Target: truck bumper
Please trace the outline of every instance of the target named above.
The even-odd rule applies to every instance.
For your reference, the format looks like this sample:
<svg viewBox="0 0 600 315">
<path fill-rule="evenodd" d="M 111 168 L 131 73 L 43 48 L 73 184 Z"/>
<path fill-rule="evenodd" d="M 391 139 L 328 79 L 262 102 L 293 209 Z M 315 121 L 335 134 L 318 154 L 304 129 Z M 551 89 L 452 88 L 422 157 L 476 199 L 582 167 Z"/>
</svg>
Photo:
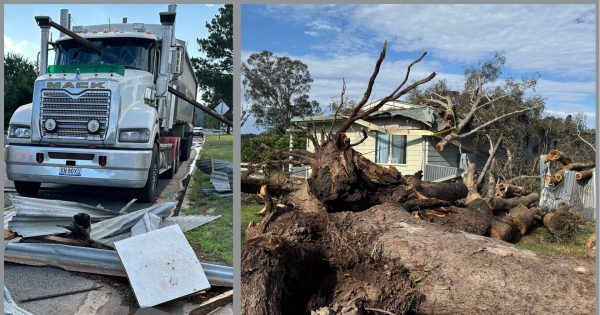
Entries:
<svg viewBox="0 0 600 315">
<path fill-rule="evenodd" d="M 5 151 L 5 159 L 7 176 L 9 180 L 18 181 L 48 183 L 58 183 L 78 185 L 103 186 L 133 188 L 143 187 L 146 183 L 151 161 L 152 151 L 128 150 L 78 149 L 74 148 L 46 147 L 7 145 Z M 62 167 L 81 168 L 81 176 L 59 175 L 59 170 Z M 78 159 L 74 154 L 84 154 L 93 155 L 92 159 Z M 50 152 L 54 156 L 59 153 L 72 155 L 65 158 L 50 158 Z M 103 168 L 99 163 L 99 156 L 106 156 L 106 164 Z M 36 162 L 36 156 L 39 152 L 45 156 L 42 163 Z M 76 165 L 67 165 L 67 161 L 73 161 Z"/>
</svg>

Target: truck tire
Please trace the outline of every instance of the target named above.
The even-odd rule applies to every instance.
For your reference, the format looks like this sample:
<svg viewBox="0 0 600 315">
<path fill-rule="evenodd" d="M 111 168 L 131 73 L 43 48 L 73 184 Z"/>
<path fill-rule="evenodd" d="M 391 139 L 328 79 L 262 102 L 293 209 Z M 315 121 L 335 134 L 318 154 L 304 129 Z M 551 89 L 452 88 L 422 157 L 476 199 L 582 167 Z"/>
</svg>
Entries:
<svg viewBox="0 0 600 315">
<path fill-rule="evenodd" d="M 140 202 L 145 203 L 149 203 L 153 201 L 155 197 L 158 180 L 159 171 L 158 158 L 158 148 L 155 144 L 152 151 L 152 160 L 148 174 L 147 181 L 144 187 L 134 189 L 134 197 Z"/>
<path fill-rule="evenodd" d="M 181 141 L 181 145 L 180 152 L 181 150 L 180 160 L 182 161 L 186 161 L 189 159 L 191 151 L 192 141 L 192 137 L 188 135 L 188 138 L 182 138 Z"/>
<path fill-rule="evenodd" d="M 14 184 L 17 191 L 20 195 L 25 196 L 32 196 L 37 194 L 41 185 L 41 183 L 36 182 L 32 182 L 14 181 Z"/>
</svg>

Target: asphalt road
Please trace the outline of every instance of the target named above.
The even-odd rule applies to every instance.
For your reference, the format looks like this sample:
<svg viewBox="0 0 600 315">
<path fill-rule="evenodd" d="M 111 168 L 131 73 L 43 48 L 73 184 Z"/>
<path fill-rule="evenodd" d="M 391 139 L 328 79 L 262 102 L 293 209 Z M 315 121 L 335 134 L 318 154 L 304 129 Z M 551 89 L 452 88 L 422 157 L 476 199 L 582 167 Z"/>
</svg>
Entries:
<svg viewBox="0 0 600 315">
<path fill-rule="evenodd" d="M 92 287 L 94 281 L 77 276 L 70 272 L 50 267 L 36 267 L 4 262 L 4 283 L 16 301 L 20 299 Z M 23 308 L 35 315 L 47 314 L 51 315 L 76 314 L 136 314 L 137 308 L 130 307 L 136 303 L 121 296 L 119 292 L 109 287 L 100 290 L 18 304 Z M 78 202 L 94 206 L 101 204 L 105 209 L 119 210 L 133 199 L 133 189 L 104 187 L 80 186 L 61 184 L 43 184 L 37 198 L 52 200 L 64 200 Z M 4 198 L 5 207 L 11 205 L 9 195 L 18 195 L 17 191 L 11 191 L 15 184 L 6 177 L 5 166 L 4 163 L 4 185 L 5 189 Z M 180 302 L 171 305 L 166 305 L 159 308 L 172 314 L 184 314 L 183 309 L 188 306 Z M 100 310 L 84 309 L 91 300 L 92 293 L 95 299 L 108 301 Z M 130 212 L 149 207 L 151 204 L 135 202 L 128 210 Z M 157 195 L 166 187 L 169 181 L 168 179 L 159 179 Z"/>
</svg>

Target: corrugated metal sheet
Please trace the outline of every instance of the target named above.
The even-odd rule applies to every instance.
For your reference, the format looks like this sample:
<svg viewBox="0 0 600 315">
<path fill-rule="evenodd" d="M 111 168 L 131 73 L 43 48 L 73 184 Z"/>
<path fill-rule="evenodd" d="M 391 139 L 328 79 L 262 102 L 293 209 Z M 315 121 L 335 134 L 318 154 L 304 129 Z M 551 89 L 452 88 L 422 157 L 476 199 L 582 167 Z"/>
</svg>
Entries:
<svg viewBox="0 0 600 315">
<path fill-rule="evenodd" d="M 126 277 L 126 273 L 115 251 L 98 249 L 86 247 L 81 247 L 56 244 L 34 243 L 16 243 L 14 244 L 5 242 L 4 249 L 4 260 L 21 264 L 27 264 L 48 265 L 61 268 L 70 271 L 74 271 Z M 211 285 L 216 286 L 220 286 L 233 287 L 233 268 L 229 267 L 205 263 L 200 263 Z"/>
<path fill-rule="evenodd" d="M 164 228 L 164 227 L 177 224 L 181 229 L 184 232 L 188 231 L 203 225 L 220 217 L 221 216 L 212 216 L 190 215 L 180 216 L 166 218 L 161 221 L 158 228 Z M 111 245 L 118 241 L 126 239 L 132 237 L 131 230 L 123 233 L 110 237 L 99 240 L 101 242 L 105 244 Z"/>
<path fill-rule="evenodd" d="M 5 285 L 4 288 L 4 315 L 34 315 L 19 307 L 13 299 L 10 293 L 6 287 Z"/>
<path fill-rule="evenodd" d="M 396 110 L 382 110 L 373 112 L 369 117 L 394 116 L 401 116 L 410 118 L 418 121 L 430 127 L 432 132 L 435 132 L 443 130 L 451 126 L 446 122 L 442 121 L 442 119 L 437 116 L 435 110 L 429 107 L 423 107 L 421 108 L 412 108 Z"/>
<path fill-rule="evenodd" d="M 228 192 L 217 192 L 215 188 L 202 188 L 203 192 L 207 194 L 208 195 L 214 194 L 220 197 L 225 197 L 234 195 L 232 194 L 234 193 L 230 191 Z"/>
<path fill-rule="evenodd" d="M 227 168 L 228 166 L 231 170 L 231 174 L 232 174 L 233 164 L 233 162 L 216 159 L 213 159 L 213 162 L 215 171 L 225 172 L 227 173 L 226 167 Z M 211 174 L 212 170 L 211 166 L 210 159 L 198 159 L 196 163 L 197 167 L 203 172 L 207 174 Z"/>
<path fill-rule="evenodd" d="M 452 176 L 454 177 L 458 176 L 459 177 L 465 170 L 458 168 L 426 164 L 425 172 L 424 177 L 424 181 L 432 181 Z"/>
<path fill-rule="evenodd" d="M 99 240 L 108 236 L 120 233 L 130 228 L 142 218 L 147 211 L 161 217 L 168 215 L 177 205 L 177 202 L 169 202 L 161 204 L 155 205 L 151 207 L 143 209 L 107 220 L 93 224 L 91 227 L 90 237 L 95 240 Z"/>
<path fill-rule="evenodd" d="M 215 188 L 217 192 L 226 192 L 231 191 L 231 187 L 229 181 L 229 177 L 227 173 L 214 170 L 211 174 L 210 181 L 213 185 Z"/>
<path fill-rule="evenodd" d="M 68 230 L 58 226 L 66 226 L 70 224 L 74 215 L 81 213 L 85 213 L 89 214 L 92 222 L 97 222 L 109 219 L 119 215 L 117 211 L 112 211 L 99 207 L 95 207 L 75 202 L 56 200 L 49 201 L 44 199 L 32 198 L 11 195 L 10 197 L 15 207 L 15 214 L 8 223 L 8 229 L 24 237 L 30 237 L 48 235 L 52 235 L 69 232 Z"/>
<path fill-rule="evenodd" d="M 151 213 L 146 212 L 142 218 L 131 228 L 131 235 L 134 236 L 152 231 L 158 229 L 161 221 L 161 218 Z"/>
<path fill-rule="evenodd" d="M 557 209 L 559 203 L 564 202 L 568 204 L 574 212 L 579 212 L 584 220 L 591 220 L 596 218 L 596 192 L 595 183 L 596 169 L 594 169 L 593 176 L 582 180 L 577 180 L 575 177 L 576 171 L 566 171 L 563 178 L 559 184 L 555 186 L 547 183 L 543 183 L 541 191 L 540 201 L 540 205 L 545 205 L 552 209 Z"/>
</svg>

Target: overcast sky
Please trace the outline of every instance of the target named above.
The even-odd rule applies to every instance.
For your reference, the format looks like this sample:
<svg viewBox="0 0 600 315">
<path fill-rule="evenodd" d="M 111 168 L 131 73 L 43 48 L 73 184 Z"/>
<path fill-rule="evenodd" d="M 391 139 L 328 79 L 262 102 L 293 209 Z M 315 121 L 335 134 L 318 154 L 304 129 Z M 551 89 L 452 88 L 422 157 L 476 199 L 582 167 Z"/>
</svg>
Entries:
<svg viewBox="0 0 600 315">
<path fill-rule="evenodd" d="M 361 98 L 385 40 L 388 41 L 387 55 L 375 84 L 373 92 L 375 99 L 386 96 L 404 79 L 406 67 L 426 50 L 428 55 L 411 70 L 411 79 L 418 80 L 435 71 L 438 75 L 433 81 L 446 78 L 451 87 L 461 88 L 464 65 L 491 59 L 495 52 L 504 52 L 507 59 L 504 75 L 517 78 L 539 72 L 541 76 L 536 92 L 546 98 L 547 113 L 562 117 L 583 111 L 588 117 L 588 126 L 595 127 L 595 74 L 596 64 L 595 5 L 241 5 L 241 60 L 245 62 L 251 53 L 268 50 L 277 55 L 298 59 L 307 64 L 313 81 L 309 96 L 323 105 L 329 104 L 331 97 L 339 97 L 343 77 L 346 81 L 348 97 Z M 252 117 L 242 129 L 242 133 L 257 133 Z"/>
<path fill-rule="evenodd" d="M 159 17 L 159 12 L 167 11 L 168 4 L 120 5 L 115 4 L 95 5 L 58 4 L 12 5 L 6 4 L 4 8 L 4 53 L 13 52 L 22 54 L 30 60 L 36 61 L 40 46 L 40 36 L 41 32 L 35 21 L 34 16 L 41 15 L 49 15 L 53 21 L 60 23 L 60 9 L 68 9 L 72 17 L 71 25 L 85 25 L 104 24 L 109 22 L 114 23 L 121 23 L 123 17 L 127 17 L 129 23 L 139 22 L 150 24 L 160 24 Z M 205 55 L 198 51 L 199 47 L 196 41 L 197 38 L 206 38 L 208 33 L 205 23 L 210 21 L 219 13 L 218 10 L 223 4 L 181 4 L 177 6 L 176 29 L 176 37 L 188 43 L 188 52 L 191 57 L 199 57 Z M 59 32 L 51 28 L 53 41 L 59 37 Z M 49 54 L 50 64 L 53 64 L 54 54 Z"/>
</svg>

